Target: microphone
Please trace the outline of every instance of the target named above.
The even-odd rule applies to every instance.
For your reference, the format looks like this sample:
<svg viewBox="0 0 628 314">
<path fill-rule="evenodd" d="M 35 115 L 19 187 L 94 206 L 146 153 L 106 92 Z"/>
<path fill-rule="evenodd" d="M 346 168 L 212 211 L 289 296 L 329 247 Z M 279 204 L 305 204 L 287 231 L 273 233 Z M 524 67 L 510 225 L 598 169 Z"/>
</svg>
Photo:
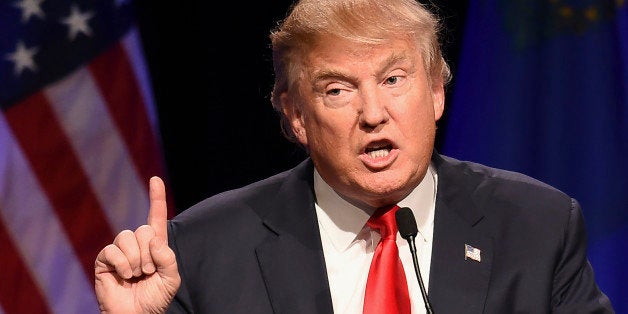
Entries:
<svg viewBox="0 0 628 314">
<path fill-rule="evenodd" d="M 403 207 L 396 211 L 395 217 L 398 229 L 401 236 L 408 241 L 413 261 L 415 271 L 426 310 L 426 314 L 434 314 L 428 298 L 420 272 L 415 242 L 415 238 L 418 232 L 416 221 L 411 209 L 407 207 Z"/>
</svg>

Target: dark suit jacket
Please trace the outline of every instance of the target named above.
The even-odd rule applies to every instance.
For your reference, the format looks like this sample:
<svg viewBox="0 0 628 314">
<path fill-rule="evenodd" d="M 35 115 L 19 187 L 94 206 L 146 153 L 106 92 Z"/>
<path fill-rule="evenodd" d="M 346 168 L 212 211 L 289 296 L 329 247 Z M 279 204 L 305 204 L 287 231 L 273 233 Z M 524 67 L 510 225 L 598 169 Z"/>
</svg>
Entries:
<svg viewBox="0 0 628 314">
<path fill-rule="evenodd" d="M 432 160 L 438 175 L 433 248 L 429 286 L 429 296 L 435 313 L 613 313 L 610 302 L 598 288 L 586 256 L 586 243 L 584 225 L 578 203 L 556 189 L 523 175 L 456 160 L 435 153 Z M 245 187 L 214 196 L 188 209 L 169 222 L 169 243 L 176 253 L 182 284 L 169 311 L 203 313 L 333 313 L 316 214 L 314 207 L 313 168 L 311 161 L 307 160 L 293 169 Z M 481 262 L 465 258 L 465 243 L 481 250 Z"/>
</svg>

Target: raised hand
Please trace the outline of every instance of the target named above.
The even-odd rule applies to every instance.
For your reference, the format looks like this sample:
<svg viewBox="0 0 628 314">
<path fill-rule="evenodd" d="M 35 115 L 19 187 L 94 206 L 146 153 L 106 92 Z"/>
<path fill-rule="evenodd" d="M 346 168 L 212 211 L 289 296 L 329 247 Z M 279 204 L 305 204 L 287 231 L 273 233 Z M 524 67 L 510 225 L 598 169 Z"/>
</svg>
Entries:
<svg viewBox="0 0 628 314">
<path fill-rule="evenodd" d="M 164 313 L 168 307 L 180 285 L 180 280 L 175 255 L 168 245 L 167 224 L 167 209 L 164 182 L 159 178 L 154 176 L 150 180 L 150 207 L 147 224 L 139 227 L 134 231 L 124 230 L 117 235 L 113 242 L 100 251 L 95 262 L 95 289 L 101 313 Z"/>
</svg>

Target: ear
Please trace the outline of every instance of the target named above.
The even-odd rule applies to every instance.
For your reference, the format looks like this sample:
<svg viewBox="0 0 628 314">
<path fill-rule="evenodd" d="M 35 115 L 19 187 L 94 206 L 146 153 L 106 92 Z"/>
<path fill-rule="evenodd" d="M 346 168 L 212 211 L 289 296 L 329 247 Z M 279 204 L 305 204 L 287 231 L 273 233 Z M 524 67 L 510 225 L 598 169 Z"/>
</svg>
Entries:
<svg viewBox="0 0 628 314">
<path fill-rule="evenodd" d="M 431 90 L 432 88 L 432 97 L 434 109 L 435 121 L 438 121 L 442 116 L 444 111 L 445 97 L 444 84 L 442 79 L 438 78 L 433 80 Z"/>
<path fill-rule="evenodd" d="M 284 114 L 290 123 L 292 130 L 300 144 L 307 148 L 307 136 L 305 127 L 303 114 L 299 105 L 294 101 L 293 97 L 290 96 L 285 92 L 281 94 L 280 98 L 282 105 L 282 109 Z"/>
</svg>

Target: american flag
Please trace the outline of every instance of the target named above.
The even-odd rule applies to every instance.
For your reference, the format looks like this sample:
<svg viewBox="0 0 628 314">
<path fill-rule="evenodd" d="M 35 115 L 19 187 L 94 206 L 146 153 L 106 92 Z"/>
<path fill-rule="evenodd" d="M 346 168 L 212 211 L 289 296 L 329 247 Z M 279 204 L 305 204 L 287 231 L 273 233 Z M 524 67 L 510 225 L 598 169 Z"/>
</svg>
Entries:
<svg viewBox="0 0 628 314">
<path fill-rule="evenodd" d="M 151 88 L 130 0 L 0 0 L 0 313 L 98 313 L 98 308 L 93 289 L 94 260 L 99 250 L 111 241 L 120 230 L 133 229 L 146 222 L 148 203 L 147 187 L 149 176 L 164 175 L 163 161 Z"/>
<path fill-rule="evenodd" d="M 470 259 L 474 260 L 478 262 L 481 262 L 481 250 L 474 247 L 470 245 L 466 244 L 465 245 L 465 260 Z"/>
</svg>

